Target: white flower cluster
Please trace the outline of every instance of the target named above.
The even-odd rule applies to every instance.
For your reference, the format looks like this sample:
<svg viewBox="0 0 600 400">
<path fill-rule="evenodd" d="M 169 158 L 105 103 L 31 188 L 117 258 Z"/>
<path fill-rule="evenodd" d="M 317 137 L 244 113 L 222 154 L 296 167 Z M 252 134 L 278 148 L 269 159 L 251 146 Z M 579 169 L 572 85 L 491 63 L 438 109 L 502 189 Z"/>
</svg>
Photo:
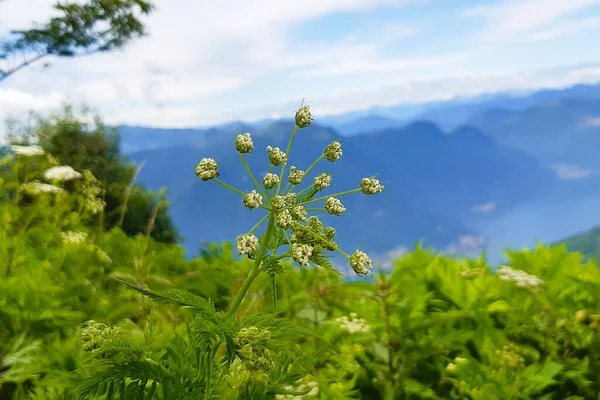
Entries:
<svg viewBox="0 0 600 400">
<path fill-rule="evenodd" d="M 68 231 L 64 232 L 61 232 L 61 236 L 64 244 L 72 244 L 74 245 L 84 243 L 87 238 L 87 233 L 83 232 Z"/>
<path fill-rule="evenodd" d="M 45 151 L 39 146 L 28 146 L 12 145 L 10 148 L 15 154 L 25 156 L 33 156 L 44 155 Z"/>
<path fill-rule="evenodd" d="M 290 226 L 293 222 L 293 217 L 289 209 L 284 209 L 277 214 L 277 225 L 282 228 L 286 228 Z"/>
<path fill-rule="evenodd" d="M 285 152 L 281 151 L 279 147 L 274 148 L 270 146 L 267 147 L 267 148 L 269 160 L 273 166 L 279 166 L 286 163 L 287 161 L 287 156 Z"/>
<path fill-rule="evenodd" d="M 255 235 L 251 234 L 245 234 L 237 237 L 236 242 L 236 246 L 238 250 L 238 254 L 246 254 L 250 256 L 254 254 L 257 250 L 259 246 L 259 240 Z"/>
<path fill-rule="evenodd" d="M 278 185 L 279 183 L 279 176 L 273 173 L 268 173 L 264 176 L 263 180 L 263 184 L 266 189 L 271 189 Z"/>
<path fill-rule="evenodd" d="M 537 276 L 529 274 L 526 271 L 514 269 L 508 266 L 501 266 L 497 271 L 498 276 L 501 280 L 514 282 L 517 287 L 527 289 L 534 289 L 544 284 L 544 281 L 538 278 Z"/>
<path fill-rule="evenodd" d="M 238 135 L 235 142 L 237 151 L 241 153 L 247 153 L 251 152 L 254 148 L 254 144 L 252 139 L 250 133 L 246 133 L 242 135 Z"/>
<path fill-rule="evenodd" d="M 210 158 L 204 158 L 195 166 L 195 173 L 201 180 L 206 181 L 212 179 L 219 176 L 218 171 L 218 165 L 214 159 Z"/>
<path fill-rule="evenodd" d="M 251 192 L 245 194 L 243 202 L 246 207 L 250 209 L 253 209 L 259 207 L 263 204 L 263 198 L 256 190 L 252 190 Z"/>
<path fill-rule="evenodd" d="M 65 193 L 67 192 L 63 189 L 53 185 L 42 183 L 38 181 L 33 181 L 22 184 L 22 189 L 27 193 L 33 195 L 44 193 Z"/>
<path fill-rule="evenodd" d="M 308 266 L 309 262 L 309 258 L 312 254 L 313 250 L 312 246 L 305 244 L 297 245 L 299 244 L 292 244 L 291 254 L 293 259 L 303 266 Z"/>
<path fill-rule="evenodd" d="M 346 211 L 346 209 L 343 205 L 340 200 L 333 197 L 329 197 L 326 202 L 325 205 L 325 210 L 329 213 L 335 215 L 340 215 Z"/>
<path fill-rule="evenodd" d="M 297 111 L 295 117 L 295 121 L 296 125 L 300 128 L 304 128 L 309 126 L 310 125 L 312 121 L 312 117 L 310 109 L 310 106 L 306 105 L 302 105 Z"/>
<path fill-rule="evenodd" d="M 326 147 L 324 151 L 324 155 L 327 160 L 331 162 L 334 162 L 341 158 L 343 153 L 341 148 L 341 144 L 337 141 L 334 141 Z"/>
<path fill-rule="evenodd" d="M 294 166 L 292 166 L 289 173 L 288 178 L 289 183 L 293 184 L 294 185 L 299 185 L 302 181 L 305 175 L 305 171 L 301 170 L 299 170 Z"/>
<path fill-rule="evenodd" d="M 350 257 L 350 264 L 354 271 L 359 275 L 370 275 L 371 273 L 370 268 L 372 268 L 372 261 L 365 252 L 360 251 L 356 250 Z"/>
<path fill-rule="evenodd" d="M 356 313 L 352 312 L 347 316 L 337 317 L 335 321 L 339 323 L 341 328 L 348 331 L 350 333 L 366 333 L 370 331 L 370 326 L 363 317 L 359 319 Z"/>
<path fill-rule="evenodd" d="M 50 168 L 43 172 L 43 176 L 45 180 L 50 181 L 57 181 L 61 182 L 64 181 L 68 181 L 82 178 L 83 175 L 79 172 L 75 171 L 71 166 L 56 166 Z"/>
<path fill-rule="evenodd" d="M 302 392 L 309 390 L 306 394 L 302 395 L 284 394 L 278 394 L 274 397 L 278 400 L 300 400 L 312 397 L 317 397 L 319 393 L 319 387 L 318 382 L 310 379 L 310 375 L 300 380 L 296 381 L 297 386 L 288 385 L 284 386 L 284 390 Z"/>
<path fill-rule="evenodd" d="M 332 179 L 331 175 L 324 173 L 323 173 L 314 178 L 313 185 L 315 189 L 319 191 L 323 189 L 328 187 L 330 184 Z"/>
<path fill-rule="evenodd" d="M 371 195 L 379 193 L 383 191 L 384 187 L 384 186 L 380 184 L 379 180 L 378 180 L 374 178 L 363 178 L 360 184 L 360 189 L 364 194 Z"/>
</svg>

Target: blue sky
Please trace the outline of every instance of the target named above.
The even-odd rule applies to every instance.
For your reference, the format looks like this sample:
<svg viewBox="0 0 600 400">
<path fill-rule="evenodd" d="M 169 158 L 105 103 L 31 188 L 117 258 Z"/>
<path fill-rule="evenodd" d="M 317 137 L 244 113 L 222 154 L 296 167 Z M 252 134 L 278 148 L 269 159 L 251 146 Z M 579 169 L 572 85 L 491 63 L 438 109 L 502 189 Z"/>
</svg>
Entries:
<svg viewBox="0 0 600 400">
<path fill-rule="evenodd" d="M 595 83 L 600 81 L 600 54 L 596 51 L 600 38 L 600 0 L 245 0 L 155 0 L 157 9 L 148 21 L 150 36 L 132 44 L 123 52 L 96 55 L 76 60 L 52 60 L 53 67 L 45 71 L 35 68 L 23 71 L 0 84 L 0 117 L 19 116 L 31 108 L 48 113 L 65 101 L 77 104 L 84 102 L 98 111 L 107 122 L 169 127 L 201 126 L 236 119 L 252 120 L 267 117 L 290 116 L 304 96 L 316 116 L 365 109 L 372 106 L 419 102 L 508 90 L 567 86 L 576 83 Z M 26 8 L 22 0 L 0 0 L 0 32 L 27 27 L 35 20 L 40 21 L 52 14 L 51 0 L 28 0 Z"/>
</svg>

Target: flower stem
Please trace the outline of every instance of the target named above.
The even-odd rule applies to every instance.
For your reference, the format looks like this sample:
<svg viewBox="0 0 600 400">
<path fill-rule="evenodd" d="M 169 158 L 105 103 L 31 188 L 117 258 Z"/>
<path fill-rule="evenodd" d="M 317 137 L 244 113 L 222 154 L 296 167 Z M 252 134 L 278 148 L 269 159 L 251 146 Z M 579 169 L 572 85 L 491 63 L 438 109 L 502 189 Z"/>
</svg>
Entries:
<svg viewBox="0 0 600 400">
<path fill-rule="evenodd" d="M 240 195 L 245 196 L 245 193 L 220 180 L 218 179 L 213 179 L 215 182 L 231 190 Z"/>
<path fill-rule="evenodd" d="M 256 222 L 258 223 L 247 233 L 252 234 L 253 234 L 256 229 L 268 218 L 270 214 L 266 214 L 260 221 Z"/>
<path fill-rule="evenodd" d="M 322 197 L 316 198 L 302 203 L 299 205 L 303 205 L 313 203 L 319 201 L 328 199 L 330 197 L 336 197 L 348 194 L 355 193 L 360 191 L 360 189 L 355 189 L 351 190 L 337 193 Z"/>
<path fill-rule="evenodd" d="M 304 174 L 305 178 L 311 170 L 324 158 L 325 158 L 325 155 L 323 154 L 317 158 L 309 167 L 305 172 Z M 290 189 L 289 191 L 291 192 L 297 185 L 293 185 Z"/>
<path fill-rule="evenodd" d="M 291 161 L 289 156 L 292 143 L 298 128 L 296 124 L 291 135 L 286 151 L 287 161 Z M 277 187 L 276 195 L 278 195 L 281 188 L 282 182 L 284 178 L 285 170 L 285 168 L 287 164 L 287 162 L 282 165 L 280 176 L 280 180 L 279 183 Z"/>
<path fill-rule="evenodd" d="M 253 181 L 256 187 L 261 195 L 268 200 L 268 199 L 255 177 L 248 165 L 242 153 L 238 153 L 240 154 L 240 158 L 246 170 Z"/>
<path fill-rule="evenodd" d="M 259 252 L 257 255 L 253 266 L 247 277 L 235 298 L 227 315 L 231 316 L 235 314 L 244 298 L 252 283 L 260 273 L 260 265 L 267 251 L 269 241 L 273 231 L 275 220 L 275 214 L 271 212 L 266 232 L 261 243 Z"/>
</svg>

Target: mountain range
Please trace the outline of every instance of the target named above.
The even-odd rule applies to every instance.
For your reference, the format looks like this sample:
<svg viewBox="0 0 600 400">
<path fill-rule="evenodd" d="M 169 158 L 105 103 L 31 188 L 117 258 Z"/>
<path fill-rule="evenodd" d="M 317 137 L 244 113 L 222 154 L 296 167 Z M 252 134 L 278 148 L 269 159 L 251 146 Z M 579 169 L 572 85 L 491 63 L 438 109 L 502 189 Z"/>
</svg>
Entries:
<svg viewBox="0 0 600 400">
<path fill-rule="evenodd" d="M 502 216 L 521 205 L 542 201 L 563 204 L 568 209 L 569 199 L 600 193 L 600 158 L 594 157 L 600 135 L 600 85 L 579 86 L 562 90 L 547 90 L 518 96 L 505 94 L 485 96 L 475 99 L 383 108 L 335 117 L 325 117 L 298 133 L 289 160 L 291 164 L 305 169 L 332 140 L 341 140 L 345 154 L 335 165 L 324 161 L 320 167 L 333 174 L 333 184 L 324 194 L 355 188 L 362 177 L 376 174 L 387 188 L 378 196 L 353 195 L 342 199 L 350 215 L 326 219 L 338 228 L 340 244 L 349 251 L 357 246 L 381 254 L 414 245 L 418 240 L 453 253 L 481 248 L 486 243 L 469 221 Z M 246 175 L 233 144 L 237 133 L 251 132 L 255 142 L 255 151 L 247 158 L 251 168 L 259 174 L 268 172 L 267 145 L 285 147 L 293 126 L 292 120 L 265 120 L 254 124 L 237 122 L 205 128 L 172 129 L 120 126 L 121 148 L 135 163 L 147 161 L 137 180 L 153 189 L 168 187 L 173 219 L 185 241 L 188 254 L 196 254 L 203 242 L 230 240 L 250 229 L 261 216 L 260 211 L 244 209 L 239 196 L 212 182 L 202 182 L 193 173 L 194 165 L 204 156 L 218 160 L 222 179 L 243 191 L 250 191 L 254 187 Z M 564 236 L 574 233 L 565 231 Z"/>
</svg>

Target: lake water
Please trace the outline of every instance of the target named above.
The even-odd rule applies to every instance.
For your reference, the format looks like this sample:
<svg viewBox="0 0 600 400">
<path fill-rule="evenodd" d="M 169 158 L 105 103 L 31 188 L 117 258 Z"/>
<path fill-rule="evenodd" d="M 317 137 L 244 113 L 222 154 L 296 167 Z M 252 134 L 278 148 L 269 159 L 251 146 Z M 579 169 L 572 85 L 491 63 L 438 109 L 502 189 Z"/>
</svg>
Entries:
<svg viewBox="0 0 600 400">
<path fill-rule="evenodd" d="M 520 250 L 524 248 L 535 248 L 536 242 L 549 243 L 556 242 L 569 236 L 589 229 L 600 224 L 600 193 L 591 196 L 563 201 L 541 201 L 515 208 L 503 214 L 488 216 L 469 221 L 468 226 L 489 240 L 486 250 L 488 261 L 495 266 L 505 259 L 504 252 L 507 247 L 512 250 Z M 481 251 L 467 254 L 470 256 L 479 255 Z"/>
</svg>

